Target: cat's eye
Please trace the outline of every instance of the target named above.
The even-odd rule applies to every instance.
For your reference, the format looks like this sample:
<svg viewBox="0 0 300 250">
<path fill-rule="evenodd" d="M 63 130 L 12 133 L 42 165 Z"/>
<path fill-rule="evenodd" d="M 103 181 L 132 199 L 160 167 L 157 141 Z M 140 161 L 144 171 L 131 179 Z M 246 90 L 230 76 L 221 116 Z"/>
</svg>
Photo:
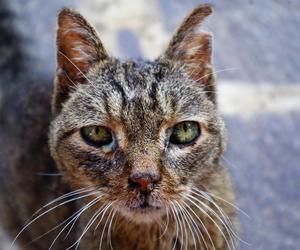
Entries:
<svg viewBox="0 0 300 250">
<path fill-rule="evenodd" d="M 192 121 L 185 121 L 175 125 L 172 129 L 172 132 L 170 138 L 170 142 L 173 144 L 182 145 L 186 145 L 192 143 L 198 139 L 201 133 L 201 129 L 200 128 L 199 123 Z"/>
<path fill-rule="evenodd" d="M 106 127 L 100 126 L 86 126 L 88 127 L 83 127 L 81 130 L 81 134 L 84 140 L 89 144 L 93 146 L 100 147 L 105 147 L 108 151 L 113 149 L 115 146 L 115 140 L 111 131 L 111 130 Z"/>
</svg>

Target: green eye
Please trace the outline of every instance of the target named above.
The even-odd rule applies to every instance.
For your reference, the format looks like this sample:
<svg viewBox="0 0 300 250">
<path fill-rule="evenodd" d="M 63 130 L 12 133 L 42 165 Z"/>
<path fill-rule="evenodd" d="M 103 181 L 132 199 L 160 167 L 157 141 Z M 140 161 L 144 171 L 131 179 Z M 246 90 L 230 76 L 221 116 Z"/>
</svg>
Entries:
<svg viewBox="0 0 300 250">
<path fill-rule="evenodd" d="M 199 125 L 197 122 L 189 121 L 186 121 L 179 123 L 173 127 L 172 133 L 170 137 L 170 142 L 174 144 L 179 144 L 183 145 L 188 144 L 193 142 L 200 136 L 201 132 Z"/>
<path fill-rule="evenodd" d="M 111 130 L 105 127 L 99 126 L 86 126 L 88 127 L 83 127 L 81 130 L 81 134 L 83 138 L 87 143 L 93 145 L 91 146 L 103 147 L 101 146 L 109 147 L 113 148 L 114 144 L 114 139 Z"/>
</svg>

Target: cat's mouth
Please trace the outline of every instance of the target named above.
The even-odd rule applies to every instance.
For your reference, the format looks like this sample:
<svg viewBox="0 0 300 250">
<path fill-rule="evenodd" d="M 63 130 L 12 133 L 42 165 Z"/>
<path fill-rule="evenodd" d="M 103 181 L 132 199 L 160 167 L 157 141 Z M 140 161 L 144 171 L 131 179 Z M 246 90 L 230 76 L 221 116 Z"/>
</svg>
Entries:
<svg viewBox="0 0 300 250">
<path fill-rule="evenodd" d="M 146 213 L 147 211 L 150 212 L 152 210 L 159 210 L 163 208 L 160 206 L 149 204 L 149 202 L 148 201 L 144 201 L 144 202 L 138 205 L 133 207 L 129 207 L 129 209 L 135 212 L 139 212 Z"/>
<path fill-rule="evenodd" d="M 150 213 L 152 211 L 156 211 L 162 209 L 162 205 L 158 204 L 152 199 L 148 196 L 143 196 L 143 198 L 139 199 L 128 206 L 129 210 L 130 210 L 133 212 L 145 213 L 149 212 Z"/>
<path fill-rule="evenodd" d="M 163 216 L 165 210 L 163 204 L 161 204 L 152 199 L 146 198 L 142 198 L 144 199 L 137 199 L 128 203 L 123 204 L 119 206 L 119 210 L 123 215 L 131 220 L 138 222 L 148 223 L 149 222 L 153 222 L 153 220 L 157 219 Z"/>
<path fill-rule="evenodd" d="M 149 205 L 145 206 L 146 205 L 142 205 L 138 207 L 122 207 L 120 210 L 121 214 L 130 220 L 135 222 L 138 223 L 152 223 L 162 217 L 164 213 L 164 209 L 161 207 L 153 206 Z"/>
</svg>

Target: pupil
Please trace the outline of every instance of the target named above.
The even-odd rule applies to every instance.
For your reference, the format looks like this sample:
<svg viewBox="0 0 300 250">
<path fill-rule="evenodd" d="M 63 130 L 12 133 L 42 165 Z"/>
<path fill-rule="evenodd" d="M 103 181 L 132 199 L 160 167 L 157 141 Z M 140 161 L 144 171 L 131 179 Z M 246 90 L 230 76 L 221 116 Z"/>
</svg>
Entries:
<svg viewBox="0 0 300 250">
<path fill-rule="evenodd" d="M 191 143 L 197 139 L 200 135 L 201 131 L 199 126 L 198 126 L 196 122 L 185 121 L 187 122 L 183 122 L 176 125 L 172 128 L 172 132 L 170 136 L 169 140 L 172 144 L 176 144 L 187 145 L 190 143 Z"/>
<path fill-rule="evenodd" d="M 183 128 L 186 134 L 187 131 L 187 124 L 185 123 L 183 124 Z"/>
<path fill-rule="evenodd" d="M 95 133 L 98 134 L 99 132 L 99 127 L 96 127 L 95 129 Z"/>
</svg>

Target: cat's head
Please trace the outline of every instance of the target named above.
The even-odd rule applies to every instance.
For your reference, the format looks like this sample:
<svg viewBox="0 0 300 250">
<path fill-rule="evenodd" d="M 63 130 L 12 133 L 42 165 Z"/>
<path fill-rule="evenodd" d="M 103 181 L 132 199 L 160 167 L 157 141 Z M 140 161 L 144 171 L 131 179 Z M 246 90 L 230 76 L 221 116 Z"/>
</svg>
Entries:
<svg viewBox="0 0 300 250">
<path fill-rule="evenodd" d="M 203 5 L 196 9 L 186 18 L 173 37 L 165 53 L 153 62 L 136 62 L 128 61 L 122 62 L 108 55 L 95 31 L 81 15 L 67 9 L 62 10 L 58 19 L 57 42 L 57 68 L 53 101 L 54 118 L 50 131 L 50 149 L 59 169 L 63 172 L 67 182 L 75 189 L 88 188 L 95 188 L 101 197 L 99 203 L 110 203 L 126 217 L 139 221 L 146 221 L 162 215 L 171 206 L 182 201 L 182 195 L 188 192 L 192 186 L 207 188 L 210 184 L 210 179 L 224 150 L 226 142 L 224 125 L 216 112 L 214 79 L 211 61 L 212 47 L 211 34 L 198 30 L 200 24 L 212 11 L 210 6 Z"/>
</svg>

